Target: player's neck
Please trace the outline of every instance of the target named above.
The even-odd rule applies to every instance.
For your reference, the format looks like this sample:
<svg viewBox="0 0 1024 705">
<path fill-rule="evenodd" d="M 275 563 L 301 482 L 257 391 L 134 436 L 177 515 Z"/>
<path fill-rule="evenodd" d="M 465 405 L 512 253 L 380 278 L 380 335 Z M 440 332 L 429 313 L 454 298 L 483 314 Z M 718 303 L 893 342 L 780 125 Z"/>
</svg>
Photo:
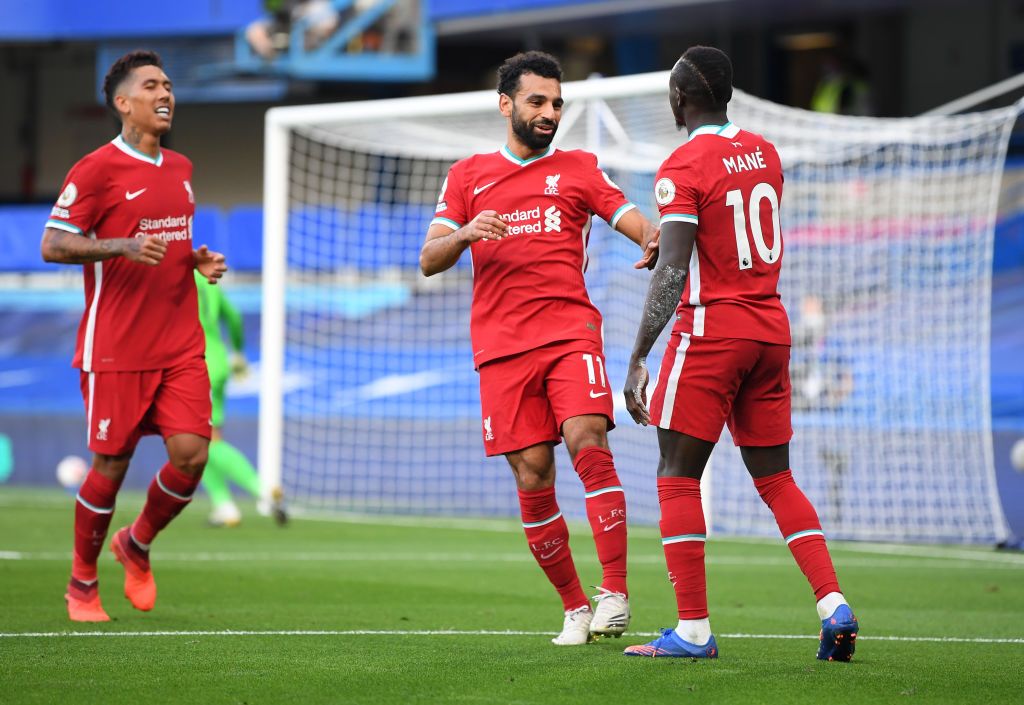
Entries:
<svg viewBox="0 0 1024 705">
<path fill-rule="evenodd" d="M 521 160 L 526 161 L 532 158 L 536 157 L 545 153 L 550 149 L 550 145 L 539 149 L 531 149 L 517 139 L 510 135 L 506 142 L 506 147 L 508 151 Z"/>
<path fill-rule="evenodd" d="M 122 128 L 121 135 L 124 142 L 132 148 L 155 159 L 160 155 L 160 139 L 159 135 L 144 132 L 137 127 L 132 125 L 125 124 Z"/>
<path fill-rule="evenodd" d="M 686 120 L 687 132 L 691 134 L 700 128 L 706 126 L 723 126 L 729 122 L 726 112 L 714 112 L 712 113 L 696 113 L 692 115 L 688 115 Z"/>
</svg>

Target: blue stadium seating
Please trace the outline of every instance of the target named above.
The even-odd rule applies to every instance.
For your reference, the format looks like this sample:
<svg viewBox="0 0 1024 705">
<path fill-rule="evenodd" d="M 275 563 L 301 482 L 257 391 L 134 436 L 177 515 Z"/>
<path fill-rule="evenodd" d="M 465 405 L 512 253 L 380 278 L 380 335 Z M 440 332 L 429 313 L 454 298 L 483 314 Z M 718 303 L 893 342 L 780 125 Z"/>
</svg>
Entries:
<svg viewBox="0 0 1024 705">
<path fill-rule="evenodd" d="M 56 270 L 60 265 L 43 262 L 40 251 L 40 243 L 45 224 L 50 214 L 51 205 L 34 205 L 30 206 L 10 206 L 0 209 L 0 252 L 4 253 L 0 261 L 0 272 L 36 272 Z"/>
<path fill-rule="evenodd" d="M 261 206 L 238 206 L 227 213 L 225 246 L 223 251 L 227 258 L 229 268 L 235 271 L 260 271 L 262 266 L 263 232 L 263 214 Z"/>
<path fill-rule="evenodd" d="M 289 265 L 301 269 L 324 270 L 349 267 L 365 270 L 391 268 L 416 269 L 423 237 L 433 216 L 432 206 L 423 204 L 368 204 L 353 212 L 331 206 L 308 206 L 293 210 L 289 218 Z M 232 271 L 257 272 L 262 268 L 263 215 L 260 205 L 243 205 L 224 211 L 215 207 L 198 207 L 192 224 L 195 246 L 205 244 L 212 250 L 225 253 Z M 60 265 L 43 262 L 39 250 L 40 239 L 50 210 L 50 205 L 0 205 L 0 272 L 36 272 L 55 271 Z M 998 222 L 995 235 L 993 270 L 997 273 L 1024 267 L 1024 213 L 1014 213 Z M 914 276 L 913 267 L 893 269 L 894 276 Z M 615 239 L 609 246 L 633 250 L 627 241 Z M 457 267 L 471 267 L 469 257 L 462 257 Z M 955 241 L 949 245 L 955 250 Z"/>
</svg>

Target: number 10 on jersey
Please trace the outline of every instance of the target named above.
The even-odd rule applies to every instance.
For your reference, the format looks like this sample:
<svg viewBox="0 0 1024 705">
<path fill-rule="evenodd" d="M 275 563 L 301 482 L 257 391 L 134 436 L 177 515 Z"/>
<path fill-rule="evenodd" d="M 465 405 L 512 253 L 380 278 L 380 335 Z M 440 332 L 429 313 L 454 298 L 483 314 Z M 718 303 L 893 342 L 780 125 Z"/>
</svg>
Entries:
<svg viewBox="0 0 1024 705">
<path fill-rule="evenodd" d="M 759 257 L 765 262 L 770 264 L 778 261 L 782 245 L 778 194 L 771 184 L 760 182 L 752 189 L 749 204 L 749 215 L 750 231 Z M 744 198 L 741 190 L 737 189 L 727 192 L 726 205 L 733 207 L 735 234 L 739 266 L 739 270 L 745 270 L 753 267 L 749 238 L 747 234 L 747 215 L 744 208 Z M 771 248 L 767 245 L 762 228 L 760 214 L 761 202 L 764 198 L 768 200 L 772 214 L 773 242 Z"/>
</svg>

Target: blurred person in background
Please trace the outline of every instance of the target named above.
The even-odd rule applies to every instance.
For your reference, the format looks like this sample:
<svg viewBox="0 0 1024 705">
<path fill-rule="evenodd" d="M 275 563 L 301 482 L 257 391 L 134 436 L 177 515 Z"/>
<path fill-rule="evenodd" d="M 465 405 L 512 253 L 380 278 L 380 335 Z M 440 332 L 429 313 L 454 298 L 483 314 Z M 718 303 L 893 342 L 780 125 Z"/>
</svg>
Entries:
<svg viewBox="0 0 1024 705">
<path fill-rule="evenodd" d="M 233 483 L 255 498 L 260 499 L 260 482 L 256 470 L 243 453 L 223 439 L 225 392 L 230 376 L 243 380 L 249 372 L 244 352 L 244 333 L 242 317 L 229 300 L 221 286 L 213 286 L 197 272 L 195 278 L 198 292 L 200 321 L 204 331 L 206 346 L 205 357 L 210 379 L 212 404 L 212 430 L 207 462 L 202 481 L 202 485 L 209 495 L 212 506 L 209 522 L 212 526 L 225 527 L 237 526 L 241 521 L 241 512 L 233 500 L 229 484 Z M 261 514 L 271 514 L 279 525 L 284 526 L 288 517 L 283 505 L 283 495 L 280 488 L 274 488 L 269 499 L 260 501 L 258 507 Z M 221 322 L 227 327 L 232 349 L 230 358 L 222 337 Z"/>
<path fill-rule="evenodd" d="M 340 23 L 340 15 L 331 0 L 264 0 L 264 8 L 268 17 L 253 21 L 247 26 L 245 33 L 246 38 L 254 52 L 268 61 L 274 60 L 280 54 L 288 51 L 292 26 L 299 21 L 308 23 L 305 35 L 305 50 L 312 50 L 319 46 L 336 31 Z"/>
</svg>

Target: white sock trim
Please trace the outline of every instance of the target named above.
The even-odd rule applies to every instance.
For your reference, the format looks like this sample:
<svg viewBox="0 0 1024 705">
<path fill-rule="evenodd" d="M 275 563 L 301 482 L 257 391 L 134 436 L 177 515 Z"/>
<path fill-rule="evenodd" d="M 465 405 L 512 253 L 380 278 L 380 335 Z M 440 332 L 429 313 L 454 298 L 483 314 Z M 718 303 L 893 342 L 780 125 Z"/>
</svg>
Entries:
<svg viewBox="0 0 1024 705">
<path fill-rule="evenodd" d="M 151 544 L 144 544 L 137 540 L 134 536 L 131 530 L 129 530 L 129 537 L 132 542 L 139 548 L 144 551 L 149 552 Z"/>
<path fill-rule="evenodd" d="M 681 638 L 686 641 L 697 646 L 702 646 L 708 643 L 712 634 L 710 626 L 709 618 L 705 618 L 694 620 L 688 620 L 680 619 L 674 632 Z"/>
<path fill-rule="evenodd" d="M 849 605 L 841 592 L 833 592 L 828 594 L 817 602 L 817 612 L 821 620 L 829 618 L 840 605 Z"/>
</svg>

